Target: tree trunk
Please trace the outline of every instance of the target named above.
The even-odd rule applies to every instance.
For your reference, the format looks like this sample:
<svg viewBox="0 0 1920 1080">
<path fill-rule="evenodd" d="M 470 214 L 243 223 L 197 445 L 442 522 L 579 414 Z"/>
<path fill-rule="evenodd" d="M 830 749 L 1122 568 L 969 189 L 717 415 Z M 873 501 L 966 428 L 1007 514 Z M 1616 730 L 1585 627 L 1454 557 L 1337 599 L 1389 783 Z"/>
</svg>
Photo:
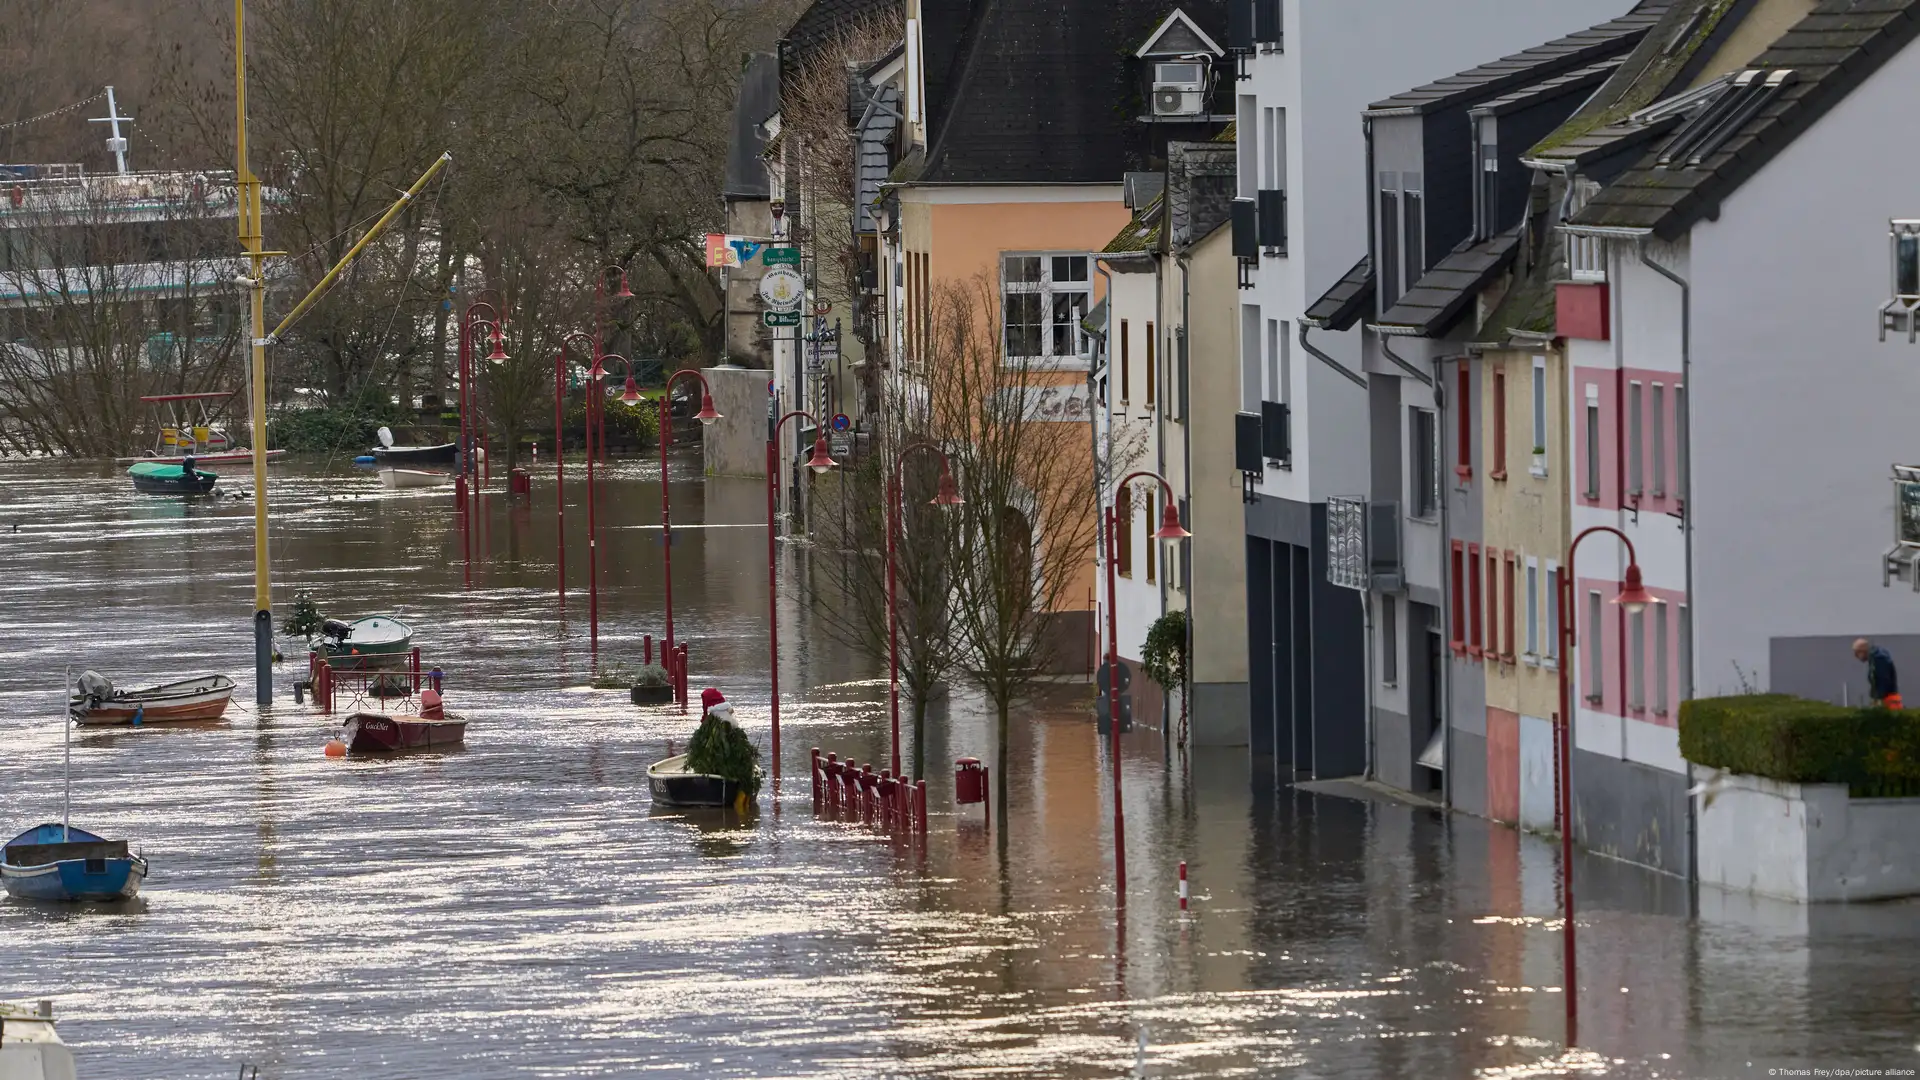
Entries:
<svg viewBox="0 0 1920 1080">
<path fill-rule="evenodd" d="M 927 694 L 915 693 L 912 698 L 913 721 L 912 740 L 912 779 L 916 782 L 924 778 L 926 720 L 928 708 Z"/>
<path fill-rule="evenodd" d="M 1007 842 L 1009 833 L 1007 818 L 1009 810 L 1009 700 L 1003 699 L 996 703 L 997 711 L 996 794 L 999 805 L 997 844 L 1002 861 L 1002 874 L 1006 873 Z"/>
</svg>

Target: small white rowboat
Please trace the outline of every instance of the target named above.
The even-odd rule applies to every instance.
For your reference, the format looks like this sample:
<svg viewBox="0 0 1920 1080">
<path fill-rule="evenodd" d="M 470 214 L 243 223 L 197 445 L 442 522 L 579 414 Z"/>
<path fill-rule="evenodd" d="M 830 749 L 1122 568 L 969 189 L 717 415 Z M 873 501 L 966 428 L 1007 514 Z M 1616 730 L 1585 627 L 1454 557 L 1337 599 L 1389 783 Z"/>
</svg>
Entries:
<svg viewBox="0 0 1920 1080">
<path fill-rule="evenodd" d="M 223 675 L 209 674 L 138 690 L 115 691 L 109 682 L 92 673 L 85 673 L 79 680 L 70 700 L 70 710 L 76 722 L 84 726 L 130 725 L 138 714 L 141 724 L 213 720 L 222 716 L 235 690 L 235 681 Z"/>
<path fill-rule="evenodd" d="M 388 488 L 403 489 L 435 487 L 451 483 L 452 477 L 451 473 L 389 467 L 380 469 L 379 474 L 382 484 Z"/>
</svg>

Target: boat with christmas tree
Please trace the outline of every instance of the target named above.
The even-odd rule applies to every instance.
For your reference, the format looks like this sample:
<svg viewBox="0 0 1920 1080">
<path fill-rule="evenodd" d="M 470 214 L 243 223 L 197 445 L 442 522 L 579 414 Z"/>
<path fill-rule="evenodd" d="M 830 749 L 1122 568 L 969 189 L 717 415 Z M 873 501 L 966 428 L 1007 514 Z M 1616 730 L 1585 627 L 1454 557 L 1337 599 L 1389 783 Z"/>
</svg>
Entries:
<svg viewBox="0 0 1920 1080">
<path fill-rule="evenodd" d="M 756 804 L 763 773 L 758 766 L 758 750 L 732 719 L 732 707 L 716 689 L 707 688 L 702 696 L 704 710 L 702 722 L 689 744 L 688 753 L 661 760 L 647 770 L 649 789 L 656 805 L 687 808 L 733 808 L 743 811 Z"/>
</svg>

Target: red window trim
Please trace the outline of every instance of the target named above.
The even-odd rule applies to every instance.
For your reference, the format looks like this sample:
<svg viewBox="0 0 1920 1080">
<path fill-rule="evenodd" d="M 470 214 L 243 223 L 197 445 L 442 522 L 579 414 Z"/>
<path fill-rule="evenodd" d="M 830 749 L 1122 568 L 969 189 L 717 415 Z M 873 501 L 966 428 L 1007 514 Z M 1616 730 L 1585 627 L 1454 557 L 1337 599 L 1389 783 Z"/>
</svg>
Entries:
<svg viewBox="0 0 1920 1080">
<path fill-rule="evenodd" d="M 1492 434 L 1492 459 L 1488 474 L 1491 479 L 1504 481 L 1507 477 L 1507 438 L 1506 378 L 1503 365 L 1497 363 L 1491 368 L 1493 404 L 1485 421 Z"/>
<path fill-rule="evenodd" d="M 1463 481 L 1472 477 L 1471 459 L 1472 441 L 1471 416 L 1471 371 L 1465 363 L 1457 364 L 1459 388 L 1456 400 L 1459 404 L 1456 410 L 1457 421 L 1457 454 L 1456 473 Z"/>
<path fill-rule="evenodd" d="M 1500 653 L 1499 562 L 1498 550 L 1489 546 L 1485 551 L 1487 635 L 1484 652 L 1489 659 L 1497 658 Z"/>
<path fill-rule="evenodd" d="M 1470 635 L 1468 639 L 1468 654 L 1476 659 L 1483 655 L 1482 640 L 1483 599 L 1481 573 L 1480 545 L 1471 543 L 1466 546 L 1469 565 L 1470 619 Z"/>
<path fill-rule="evenodd" d="M 1466 588 L 1464 573 L 1464 546 L 1461 540 L 1452 540 L 1452 565 L 1451 626 L 1450 645 L 1453 652 L 1457 654 L 1465 652 L 1466 621 L 1464 608 Z"/>
<path fill-rule="evenodd" d="M 1504 583 L 1505 621 L 1504 648 L 1502 658 L 1505 663 L 1510 665 L 1516 663 L 1516 611 L 1515 598 L 1516 576 L 1516 553 L 1508 549 L 1505 553 L 1505 579 Z"/>
</svg>

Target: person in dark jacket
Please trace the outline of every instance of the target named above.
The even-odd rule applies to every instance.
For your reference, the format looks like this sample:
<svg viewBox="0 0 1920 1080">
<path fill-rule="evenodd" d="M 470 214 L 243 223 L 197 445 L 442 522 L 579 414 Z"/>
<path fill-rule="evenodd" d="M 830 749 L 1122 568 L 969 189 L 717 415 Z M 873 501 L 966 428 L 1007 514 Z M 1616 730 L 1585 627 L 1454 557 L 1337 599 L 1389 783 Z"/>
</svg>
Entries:
<svg viewBox="0 0 1920 1080">
<path fill-rule="evenodd" d="M 1873 645 L 1866 637 L 1854 641 L 1852 648 L 1855 656 L 1866 664 L 1867 668 L 1869 697 L 1876 706 L 1892 709 L 1903 708 L 1897 682 L 1897 673 L 1890 655 L 1884 648 Z"/>
</svg>

